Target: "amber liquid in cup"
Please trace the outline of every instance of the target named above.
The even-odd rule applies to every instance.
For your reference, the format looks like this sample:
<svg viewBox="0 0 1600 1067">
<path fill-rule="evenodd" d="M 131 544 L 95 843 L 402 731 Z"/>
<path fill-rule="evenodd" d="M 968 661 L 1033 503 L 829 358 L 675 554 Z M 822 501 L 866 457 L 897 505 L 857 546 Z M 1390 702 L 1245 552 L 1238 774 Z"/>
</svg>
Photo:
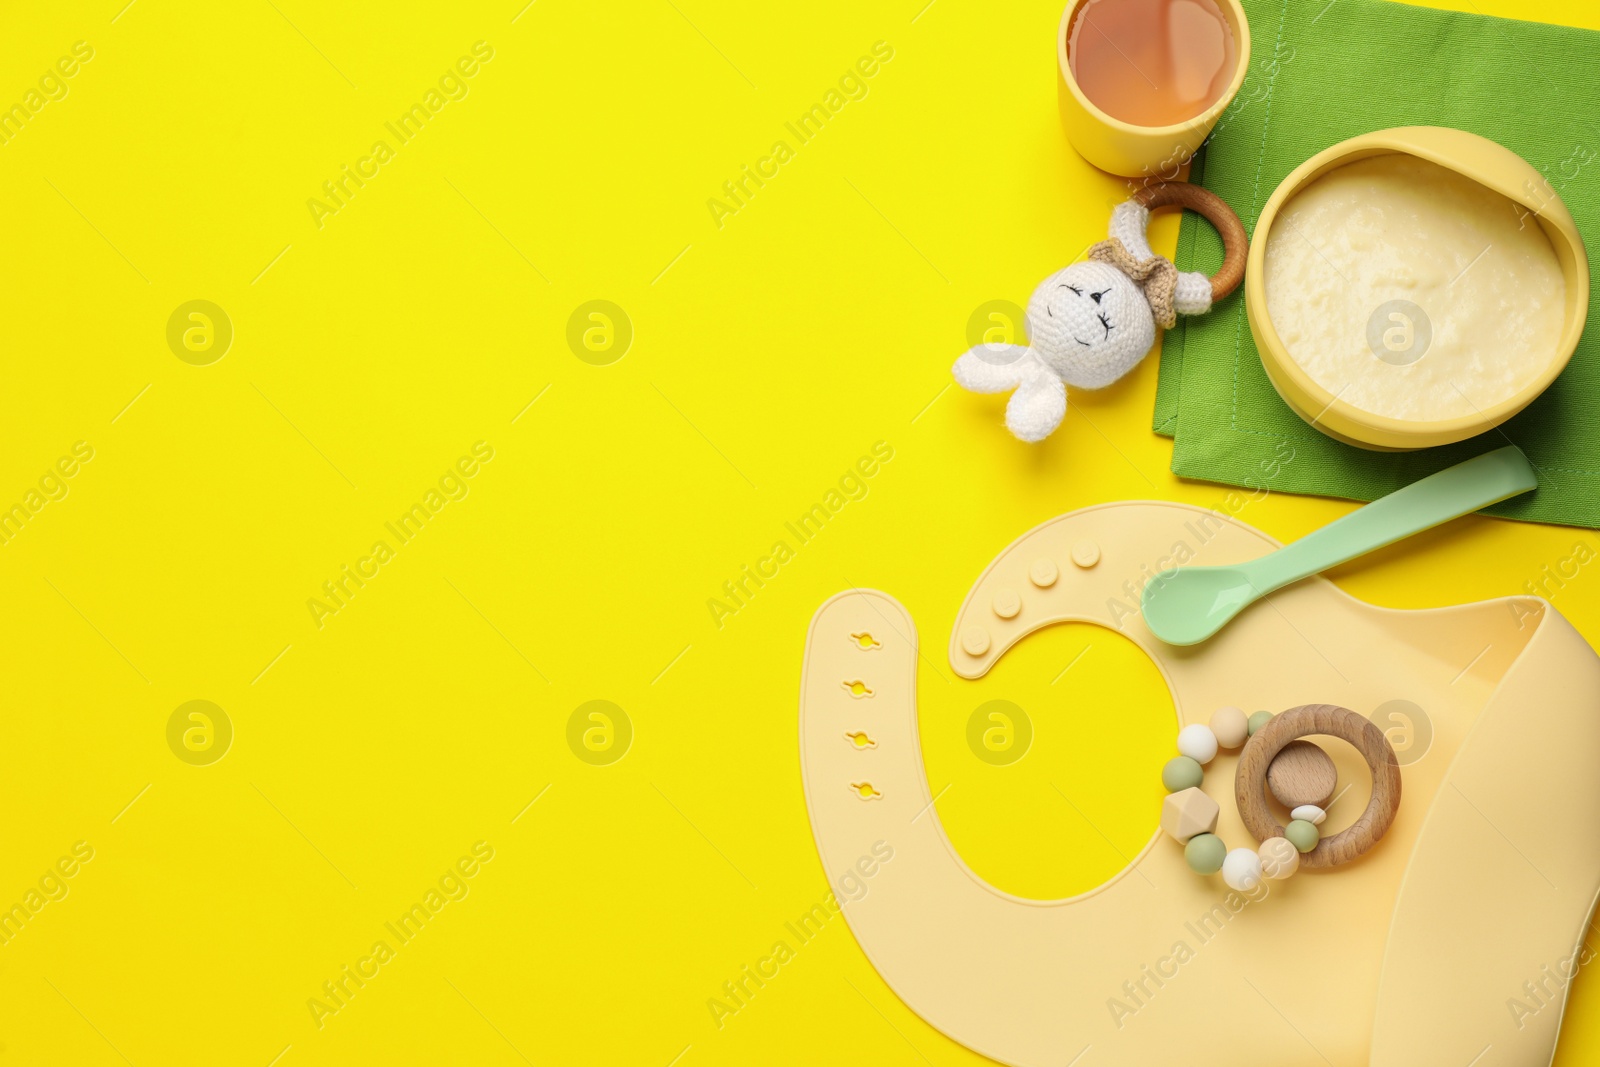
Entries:
<svg viewBox="0 0 1600 1067">
<path fill-rule="evenodd" d="M 1068 56 L 1072 76 L 1088 100 L 1109 116 L 1138 127 L 1174 126 L 1201 115 L 1224 95 L 1236 68 L 1237 42 L 1216 0 L 1089 0 L 1074 18 L 1068 38 Z"/>
</svg>

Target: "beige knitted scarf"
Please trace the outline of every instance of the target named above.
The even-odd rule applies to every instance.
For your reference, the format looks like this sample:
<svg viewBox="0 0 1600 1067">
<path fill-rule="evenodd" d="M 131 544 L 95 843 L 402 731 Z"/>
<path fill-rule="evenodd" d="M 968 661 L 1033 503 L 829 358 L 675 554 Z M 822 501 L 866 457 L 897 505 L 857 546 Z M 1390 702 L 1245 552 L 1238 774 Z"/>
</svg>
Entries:
<svg viewBox="0 0 1600 1067">
<path fill-rule="evenodd" d="M 1117 268 L 1130 277 L 1143 291 L 1150 305 L 1155 322 L 1164 329 L 1172 329 L 1176 323 L 1174 296 L 1178 279 L 1178 270 L 1172 262 L 1158 255 L 1142 261 L 1136 260 L 1127 250 L 1120 239 L 1114 237 L 1093 245 L 1086 258 L 1106 263 Z"/>
</svg>

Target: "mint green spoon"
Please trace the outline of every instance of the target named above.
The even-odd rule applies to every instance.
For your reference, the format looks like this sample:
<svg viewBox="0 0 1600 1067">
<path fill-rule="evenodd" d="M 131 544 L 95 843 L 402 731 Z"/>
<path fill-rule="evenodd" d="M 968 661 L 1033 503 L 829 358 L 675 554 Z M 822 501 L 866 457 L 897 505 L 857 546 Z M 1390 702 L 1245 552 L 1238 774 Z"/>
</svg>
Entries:
<svg viewBox="0 0 1600 1067">
<path fill-rule="evenodd" d="M 1141 597 L 1142 618 L 1151 632 L 1170 645 L 1194 645 L 1211 637 L 1248 605 L 1277 589 L 1460 516 L 1536 488 L 1538 478 L 1521 450 L 1509 445 L 1445 469 L 1379 499 L 1282 548 L 1246 563 L 1223 566 L 1194 566 L 1164 571 L 1146 584 Z"/>
</svg>

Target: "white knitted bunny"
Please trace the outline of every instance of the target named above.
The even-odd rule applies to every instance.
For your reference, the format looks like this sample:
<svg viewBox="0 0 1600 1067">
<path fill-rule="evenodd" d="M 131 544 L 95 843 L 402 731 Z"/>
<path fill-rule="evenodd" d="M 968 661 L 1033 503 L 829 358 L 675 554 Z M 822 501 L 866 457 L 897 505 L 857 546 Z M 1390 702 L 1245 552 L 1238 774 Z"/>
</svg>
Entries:
<svg viewBox="0 0 1600 1067">
<path fill-rule="evenodd" d="M 1151 187 L 1113 210 L 1109 239 L 1092 247 L 1086 261 L 1072 264 L 1045 279 L 1034 291 L 1026 312 L 1031 346 L 988 344 L 971 349 L 957 360 L 952 370 L 958 383 L 971 392 L 991 393 L 1015 390 L 1006 408 L 1006 425 L 1017 438 L 1027 442 L 1040 442 L 1060 425 L 1067 407 L 1066 386 L 1095 390 L 1111 384 L 1129 372 L 1153 348 L 1156 324 L 1170 330 L 1179 314 L 1202 314 L 1238 283 L 1224 284 L 1237 246 L 1223 220 L 1211 217 L 1219 204 L 1243 240 L 1243 226 L 1221 200 L 1196 186 L 1170 183 Z M 1197 207 L 1222 230 L 1230 255 L 1215 282 L 1202 273 L 1177 271 L 1171 262 L 1152 253 L 1145 234 L 1151 207 L 1171 203 Z M 1238 254 L 1237 273 L 1242 276 L 1242 253 Z"/>
</svg>

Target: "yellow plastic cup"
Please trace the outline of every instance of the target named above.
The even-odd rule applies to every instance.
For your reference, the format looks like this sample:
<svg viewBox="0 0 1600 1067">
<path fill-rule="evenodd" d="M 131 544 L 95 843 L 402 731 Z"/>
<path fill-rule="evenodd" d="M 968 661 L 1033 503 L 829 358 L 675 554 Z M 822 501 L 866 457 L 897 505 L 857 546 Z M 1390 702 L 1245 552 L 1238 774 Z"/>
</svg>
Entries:
<svg viewBox="0 0 1600 1067">
<path fill-rule="evenodd" d="M 1586 321 L 1590 291 L 1588 258 L 1583 240 L 1564 202 L 1535 167 L 1507 148 L 1475 134 L 1453 128 L 1420 126 L 1388 129 L 1359 136 L 1330 147 L 1303 163 L 1280 184 L 1262 211 L 1253 234 L 1244 285 L 1248 323 L 1269 380 L 1287 404 L 1308 423 L 1339 441 L 1380 452 L 1410 450 L 1461 441 L 1492 429 L 1522 410 L 1547 388 L 1566 366 L 1577 346 Z M 1302 188 L 1337 167 L 1371 157 L 1396 153 L 1411 154 L 1457 172 L 1525 207 L 1549 239 L 1565 279 L 1565 297 L 1562 335 L 1546 369 L 1517 394 L 1481 412 L 1446 420 L 1403 420 L 1362 411 L 1319 385 L 1289 354 L 1267 315 L 1264 249 L 1283 205 Z"/>
<path fill-rule="evenodd" d="M 1225 93 L 1203 113 L 1180 124 L 1157 127 L 1136 126 L 1112 117 L 1091 102 L 1073 78 L 1068 53 L 1068 43 L 1074 17 L 1089 0 L 1070 0 L 1064 11 L 1057 36 L 1059 106 L 1067 139 L 1086 160 L 1100 169 L 1116 175 L 1162 180 L 1177 178 L 1179 170 L 1191 160 L 1243 85 L 1250 63 L 1250 37 L 1248 23 L 1239 0 L 1216 0 L 1237 44 L 1235 69 Z"/>
</svg>

